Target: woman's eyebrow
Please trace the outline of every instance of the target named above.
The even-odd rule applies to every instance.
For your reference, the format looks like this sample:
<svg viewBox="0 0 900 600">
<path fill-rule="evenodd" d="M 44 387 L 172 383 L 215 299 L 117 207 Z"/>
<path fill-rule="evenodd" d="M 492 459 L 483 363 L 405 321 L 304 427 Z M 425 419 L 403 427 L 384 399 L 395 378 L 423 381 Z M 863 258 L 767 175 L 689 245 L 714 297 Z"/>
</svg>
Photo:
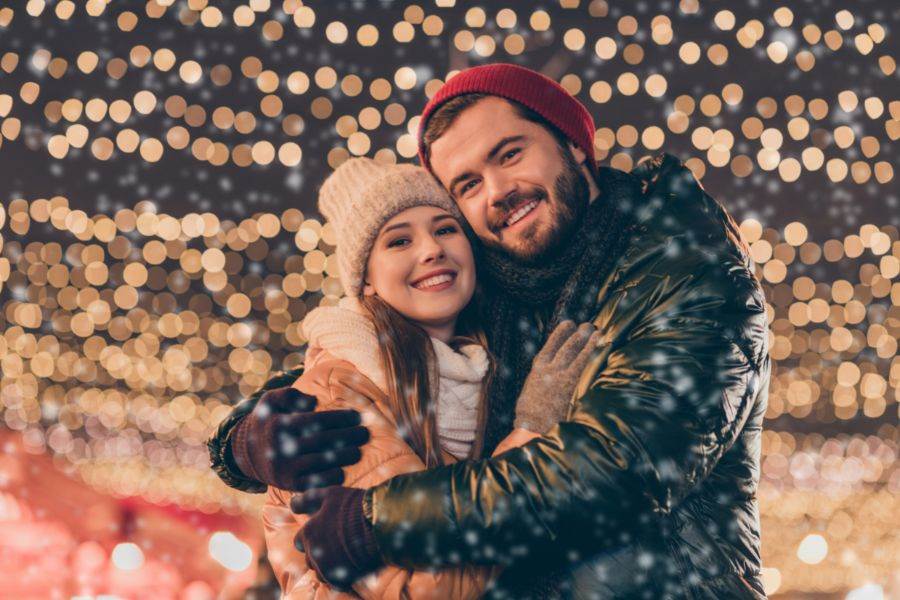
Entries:
<svg viewBox="0 0 900 600">
<path fill-rule="evenodd" d="M 382 234 L 386 234 L 390 231 L 397 229 L 411 226 L 410 222 L 399 222 L 391 225 L 385 228 L 382 232 Z M 451 219 L 455 220 L 454 216 L 447 214 L 442 215 L 438 215 L 432 218 L 432 224 L 441 220 L 446 219 Z"/>
<path fill-rule="evenodd" d="M 402 222 L 400 223 L 396 223 L 385 228 L 382 232 L 382 234 L 384 234 L 390 231 L 401 228 L 410 226 L 410 223 L 406 222 Z"/>
</svg>

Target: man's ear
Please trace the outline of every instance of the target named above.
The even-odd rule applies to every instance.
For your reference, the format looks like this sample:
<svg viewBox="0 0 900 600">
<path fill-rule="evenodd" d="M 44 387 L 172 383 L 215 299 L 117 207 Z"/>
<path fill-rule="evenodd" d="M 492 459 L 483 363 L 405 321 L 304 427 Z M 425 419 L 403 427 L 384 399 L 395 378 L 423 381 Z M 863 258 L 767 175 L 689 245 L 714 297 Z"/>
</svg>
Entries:
<svg viewBox="0 0 900 600">
<path fill-rule="evenodd" d="M 588 183 L 591 202 L 598 196 L 600 192 L 595 179 L 595 174 L 587 161 L 587 155 L 582 149 L 571 142 L 568 142 L 568 146 L 571 153 L 576 162 L 580 167 L 581 172 L 585 177 Z"/>
<path fill-rule="evenodd" d="M 584 164 L 586 159 L 586 154 L 581 148 L 570 141 L 568 144 L 569 149 L 576 162 L 580 165 Z"/>
</svg>

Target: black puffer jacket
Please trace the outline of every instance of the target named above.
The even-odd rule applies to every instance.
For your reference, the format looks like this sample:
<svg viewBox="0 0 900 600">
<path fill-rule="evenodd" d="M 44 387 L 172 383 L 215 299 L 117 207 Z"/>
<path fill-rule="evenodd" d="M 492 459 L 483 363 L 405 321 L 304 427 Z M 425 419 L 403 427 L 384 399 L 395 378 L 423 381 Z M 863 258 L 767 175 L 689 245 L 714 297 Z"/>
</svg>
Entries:
<svg viewBox="0 0 900 600">
<path fill-rule="evenodd" d="M 396 478 L 366 494 L 366 508 L 387 562 L 415 568 L 473 563 L 506 565 L 494 597 L 653 598 L 762 598 L 756 495 L 762 422 L 766 404 L 770 368 L 764 300 L 733 221 L 675 158 L 663 155 L 633 171 L 645 193 L 631 207 L 639 229 L 615 269 L 603 283 L 594 324 L 606 334 L 603 350 L 584 373 L 567 421 L 542 438 L 492 459 L 466 462 Z M 228 436 L 235 422 L 254 405 L 259 394 L 236 409 L 209 443 L 215 467 L 229 485 L 257 492 L 261 485 L 244 478 L 227 461 Z M 266 389 L 288 384 L 283 380 L 268 383 Z"/>
<path fill-rule="evenodd" d="M 546 589 L 533 588 L 531 575 L 557 571 L 556 593 L 566 598 L 764 598 L 760 577 L 759 522 L 756 498 L 762 421 L 765 410 L 770 367 L 764 298 L 732 220 L 675 158 L 663 156 L 636 169 L 645 192 L 634 208 L 639 230 L 604 285 L 594 323 L 605 335 L 605 346 L 583 375 L 569 418 L 545 436 L 493 459 L 466 462 L 394 479 L 368 492 L 366 509 L 387 562 L 410 567 L 440 566 L 458 563 L 507 564 L 495 597 L 545 597 Z"/>
</svg>

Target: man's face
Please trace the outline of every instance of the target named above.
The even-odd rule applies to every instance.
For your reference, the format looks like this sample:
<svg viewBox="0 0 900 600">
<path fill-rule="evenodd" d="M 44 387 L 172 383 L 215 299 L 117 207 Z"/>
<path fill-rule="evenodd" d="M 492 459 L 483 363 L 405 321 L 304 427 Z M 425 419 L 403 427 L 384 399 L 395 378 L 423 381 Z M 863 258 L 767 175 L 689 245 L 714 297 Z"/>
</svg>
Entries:
<svg viewBox="0 0 900 600">
<path fill-rule="evenodd" d="M 572 145 L 569 149 L 560 148 L 555 138 L 546 128 L 522 117 L 511 103 L 497 97 L 488 97 L 465 109 L 441 137 L 431 145 L 430 163 L 434 173 L 451 194 L 474 231 L 486 246 L 499 249 L 524 262 L 533 261 L 550 254 L 569 233 L 584 211 L 589 201 L 589 186 L 581 167 L 586 155 Z"/>
</svg>

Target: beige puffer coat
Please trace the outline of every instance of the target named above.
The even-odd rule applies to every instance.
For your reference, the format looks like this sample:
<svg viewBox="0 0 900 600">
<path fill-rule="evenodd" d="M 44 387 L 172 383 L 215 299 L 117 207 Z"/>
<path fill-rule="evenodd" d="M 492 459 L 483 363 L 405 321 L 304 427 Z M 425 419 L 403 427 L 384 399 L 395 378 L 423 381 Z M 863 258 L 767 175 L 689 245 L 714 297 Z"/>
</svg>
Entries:
<svg viewBox="0 0 900 600">
<path fill-rule="evenodd" d="M 269 487 L 263 517 L 269 559 L 286 599 L 340 599 L 358 597 L 369 599 L 472 599 L 480 597 L 489 581 L 492 572 L 488 569 L 471 567 L 438 571 L 415 571 L 389 566 L 354 584 L 354 595 L 339 592 L 320 580 L 306 562 L 305 555 L 294 547 L 294 537 L 309 517 L 292 513 L 290 509 L 291 492 Z M 315 396 L 318 401 L 316 410 L 354 409 L 361 412 L 364 424 L 369 428 L 370 440 L 361 448 L 362 456 L 359 462 L 345 469 L 345 487 L 369 488 L 400 474 L 424 470 L 424 464 L 398 433 L 395 422 L 387 408 L 387 396 L 371 380 L 361 374 L 350 362 L 338 359 L 324 351 L 319 351 L 293 386 L 303 392 Z M 495 455 L 523 444 L 537 435 L 523 430 L 516 430 L 495 450 Z M 454 458 L 445 452 L 445 463 L 455 462 Z"/>
</svg>

